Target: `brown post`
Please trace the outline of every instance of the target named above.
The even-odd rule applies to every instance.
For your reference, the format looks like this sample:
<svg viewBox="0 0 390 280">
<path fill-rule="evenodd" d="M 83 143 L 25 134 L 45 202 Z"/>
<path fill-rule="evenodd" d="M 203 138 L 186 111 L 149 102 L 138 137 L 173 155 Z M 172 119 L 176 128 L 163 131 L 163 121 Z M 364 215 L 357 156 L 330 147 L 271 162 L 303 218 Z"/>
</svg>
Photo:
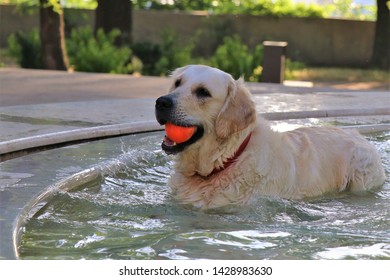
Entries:
<svg viewBox="0 0 390 280">
<path fill-rule="evenodd" d="M 263 41 L 264 50 L 263 61 L 262 82 L 269 83 L 283 83 L 284 78 L 286 50 L 288 43 L 286 42 Z"/>
</svg>

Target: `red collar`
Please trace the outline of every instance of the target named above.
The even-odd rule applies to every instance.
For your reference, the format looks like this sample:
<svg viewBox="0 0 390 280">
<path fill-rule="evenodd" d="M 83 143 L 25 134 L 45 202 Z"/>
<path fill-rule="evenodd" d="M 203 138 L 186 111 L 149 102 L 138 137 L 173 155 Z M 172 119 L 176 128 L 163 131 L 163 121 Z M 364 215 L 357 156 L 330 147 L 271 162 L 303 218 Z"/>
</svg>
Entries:
<svg viewBox="0 0 390 280">
<path fill-rule="evenodd" d="M 239 156 L 240 156 L 247 146 L 250 140 L 252 133 L 249 133 L 249 134 L 245 139 L 238 149 L 232 157 L 227 159 L 222 168 L 214 168 L 214 169 L 211 173 L 206 176 L 203 176 L 207 178 L 217 174 L 222 171 L 229 167 L 230 165 L 236 161 Z"/>
</svg>

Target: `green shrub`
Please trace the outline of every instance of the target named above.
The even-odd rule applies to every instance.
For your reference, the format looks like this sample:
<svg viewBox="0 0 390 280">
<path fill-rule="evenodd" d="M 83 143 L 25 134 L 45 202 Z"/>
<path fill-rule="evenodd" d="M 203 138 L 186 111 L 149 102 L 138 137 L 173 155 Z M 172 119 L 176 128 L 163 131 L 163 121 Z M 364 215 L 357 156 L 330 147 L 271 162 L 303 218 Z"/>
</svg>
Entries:
<svg viewBox="0 0 390 280">
<path fill-rule="evenodd" d="M 132 45 L 132 49 L 134 56 L 141 60 L 143 65 L 142 70 L 142 74 L 147 75 L 160 75 L 157 70 L 156 67 L 156 62 L 160 60 L 162 53 L 161 47 L 160 45 L 149 42 L 139 42 L 141 43 L 136 43 Z"/>
<path fill-rule="evenodd" d="M 75 68 L 75 70 L 89 72 L 112 73 L 130 73 L 134 71 L 131 62 L 131 49 L 125 47 L 119 48 L 114 44 L 115 40 L 120 34 L 120 30 L 112 30 L 109 34 L 105 34 L 102 30 L 98 30 L 95 38 L 91 28 L 87 27 L 72 30 L 70 37 L 67 41 L 67 49 L 70 62 Z"/>
<path fill-rule="evenodd" d="M 160 45 L 148 42 L 139 43 L 132 45 L 133 51 L 129 48 L 118 48 L 114 43 L 120 33 L 117 29 L 105 35 L 102 29 L 98 31 L 95 37 L 91 28 L 80 28 L 72 31 L 70 37 L 66 39 L 68 55 L 70 61 L 77 71 L 109 73 L 126 73 L 139 72 L 145 75 L 152 75 L 156 76 L 165 75 L 176 68 L 193 63 L 205 64 L 218 68 L 231 74 L 236 78 L 243 77 L 246 81 L 259 82 L 262 73 L 263 45 L 258 45 L 251 51 L 242 41 L 238 35 L 224 37 L 222 44 L 217 47 L 215 53 L 211 58 L 201 57 L 192 57 L 195 43 L 180 44 L 180 38 L 171 30 L 164 30 L 162 37 L 162 41 Z M 18 63 L 25 68 L 42 68 L 39 32 L 35 31 L 28 33 L 18 32 L 8 38 L 9 54 L 16 58 Z M 305 68 L 304 64 L 286 59 L 286 79 L 292 79 L 295 71 Z"/>
<path fill-rule="evenodd" d="M 24 68 L 37 69 L 42 69 L 42 61 L 39 32 L 36 29 L 28 33 L 22 32 L 17 32 L 8 37 L 8 44 L 9 54 L 13 57 L 15 57 L 19 65 Z"/>
<path fill-rule="evenodd" d="M 224 37 L 223 44 L 219 46 L 210 61 L 211 65 L 231 74 L 236 79 L 242 76 L 247 80 L 252 81 L 258 81 L 261 75 L 262 69 L 260 65 L 262 64 L 263 53 L 263 49 L 262 45 L 257 45 L 253 51 L 254 52 L 250 52 L 247 46 L 242 43 L 240 37 L 236 35 L 232 37 Z"/>
<path fill-rule="evenodd" d="M 306 68 L 306 66 L 304 63 L 296 61 L 292 61 L 291 59 L 286 59 L 285 64 L 285 79 L 288 80 L 294 80 L 295 78 L 295 72 L 302 70 Z"/>
<path fill-rule="evenodd" d="M 161 50 L 161 55 L 160 59 L 156 62 L 155 67 L 156 73 L 160 75 L 167 75 L 169 71 L 171 71 L 178 67 L 180 67 L 191 63 L 192 59 L 192 51 L 194 47 L 194 44 L 181 45 L 179 37 L 171 30 L 165 30 L 162 34 L 162 45 L 160 46 Z"/>
</svg>

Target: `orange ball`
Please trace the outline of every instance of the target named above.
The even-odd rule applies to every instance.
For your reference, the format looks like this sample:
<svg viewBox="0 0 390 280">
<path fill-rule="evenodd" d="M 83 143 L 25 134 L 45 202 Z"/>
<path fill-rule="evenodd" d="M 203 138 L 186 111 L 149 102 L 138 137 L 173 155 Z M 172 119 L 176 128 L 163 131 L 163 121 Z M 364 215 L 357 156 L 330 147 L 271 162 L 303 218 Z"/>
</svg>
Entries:
<svg viewBox="0 0 390 280">
<path fill-rule="evenodd" d="M 171 123 L 166 123 L 165 126 L 165 131 L 168 138 L 177 143 L 182 143 L 189 140 L 195 132 L 196 127 L 185 127 L 177 126 Z"/>
</svg>

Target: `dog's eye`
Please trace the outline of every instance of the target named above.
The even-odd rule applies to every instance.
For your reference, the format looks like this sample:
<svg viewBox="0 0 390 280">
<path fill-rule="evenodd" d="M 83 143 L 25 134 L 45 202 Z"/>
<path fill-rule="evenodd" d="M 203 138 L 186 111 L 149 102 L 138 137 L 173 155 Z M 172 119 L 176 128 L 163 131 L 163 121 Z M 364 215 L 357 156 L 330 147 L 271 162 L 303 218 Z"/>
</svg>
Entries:
<svg viewBox="0 0 390 280">
<path fill-rule="evenodd" d="M 175 88 L 179 87 L 181 83 L 181 79 L 177 79 L 174 84 Z"/>
<path fill-rule="evenodd" d="M 209 91 L 205 88 L 204 87 L 200 87 L 196 89 L 195 92 L 196 96 L 200 98 L 211 97 L 211 95 Z"/>
</svg>

